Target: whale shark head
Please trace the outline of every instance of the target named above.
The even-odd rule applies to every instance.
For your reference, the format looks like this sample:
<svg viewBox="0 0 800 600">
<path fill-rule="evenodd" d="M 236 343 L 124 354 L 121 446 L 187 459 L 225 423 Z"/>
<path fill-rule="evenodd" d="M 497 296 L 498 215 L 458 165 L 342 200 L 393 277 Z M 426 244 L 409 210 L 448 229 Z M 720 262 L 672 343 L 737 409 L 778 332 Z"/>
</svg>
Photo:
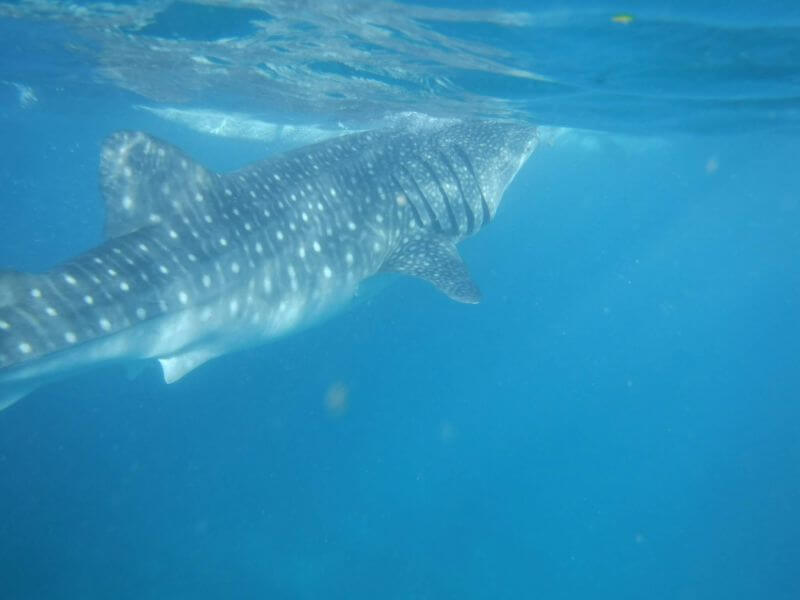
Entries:
<svg viewBox="0 0 800 600">
<path fill-rule="evenodd" d="M 537 147 L 539 139 L 536 126 L 516 122 L 476 121 L 467 121 L 460 125 L 448 129 L 443 140 L 444 145 L 451 144 L 455 148 L 463 148 L 464 159 L 471 168 L 483 194 L 491 219 L 495 215 L 503 196 L 505 189 L 510 185 L 517 173 Z"/>
</svg>

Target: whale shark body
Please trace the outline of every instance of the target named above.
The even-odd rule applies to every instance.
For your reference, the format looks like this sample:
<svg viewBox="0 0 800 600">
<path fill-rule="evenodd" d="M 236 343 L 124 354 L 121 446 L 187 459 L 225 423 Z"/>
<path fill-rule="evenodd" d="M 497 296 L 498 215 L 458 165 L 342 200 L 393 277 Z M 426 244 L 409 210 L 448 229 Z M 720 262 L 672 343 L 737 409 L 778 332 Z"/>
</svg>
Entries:
<svg viewBox="0 0 800 600">
<path fill-rule="evenodd" d="M 118 132 L 106 140 L 101 153 L 101 188 L 106 201 L 106 242 L 42 274 L 0 272 L 0 410 L 45 384 L 101 363 L 158 359 L 166 382 L 172 383 L 212 358 L 274 338 L 322 317 L 352 297 L 360 282 L 381 272 L 395 272 L 425 279 L 455 301 L 477 303 L 481 295 L 456 250 L 457 242 L 480 231 L 494 217 L 506 188 L 537 145 L 536 129 L 530 125 L 488 121 L 465 121 L 351 134 L 301 148 L 222 175 L 208 170 L 171 145 L 139 132 Z"/>
</svg>

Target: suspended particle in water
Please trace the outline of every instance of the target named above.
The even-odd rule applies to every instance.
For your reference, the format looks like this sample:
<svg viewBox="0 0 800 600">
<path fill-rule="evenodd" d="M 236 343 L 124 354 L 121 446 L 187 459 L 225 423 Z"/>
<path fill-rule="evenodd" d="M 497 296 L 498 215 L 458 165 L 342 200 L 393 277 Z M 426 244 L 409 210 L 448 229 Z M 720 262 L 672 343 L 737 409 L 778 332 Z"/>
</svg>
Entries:
<svg viewBox="0 0 800 600">
<path fill-rule="evenodd" d="M 329 415 L 336 417 L 342 416 L 349 410 L 349 389 L 347 385 L 340 381 L 331 384 L 326 391 L 324 399 L 324 406 Z"/>
</svg>

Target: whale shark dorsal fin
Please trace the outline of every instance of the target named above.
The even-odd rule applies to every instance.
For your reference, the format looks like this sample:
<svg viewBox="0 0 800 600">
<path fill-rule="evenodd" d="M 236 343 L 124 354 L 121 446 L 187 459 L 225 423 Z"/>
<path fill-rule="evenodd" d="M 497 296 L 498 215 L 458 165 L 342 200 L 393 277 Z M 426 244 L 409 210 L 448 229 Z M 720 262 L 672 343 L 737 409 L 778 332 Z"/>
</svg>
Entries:
<svg viewBox="0 0 800 600">
<path fill-rule="evenodd" d="M 122 131 L 112 135 L 104 142 L 101 155 L 100 174 L 101 189 L 105 200 L 106 210 L 105 232 L 108 238 L 118 237 L 147 226 L 157 224 L 167 217 L 183 213 L 194 203 L 202 203 L 205 199 L 204 194 L 218 176 L 206 169 L 175 147 L 141 132 Z"/>
<path fill-rule="evenodd" d="M 459 255 L 454 243 L 446 239 L 419 237 L 409 241 L 396 250 L 383 265 L 382 271 L 395 272 L 419 278 L 429 282 L 453 300 L 464 303 L 475 304 L 481 301 L 481 292 L 470 276 L 466 265 Z"/>
</svg>

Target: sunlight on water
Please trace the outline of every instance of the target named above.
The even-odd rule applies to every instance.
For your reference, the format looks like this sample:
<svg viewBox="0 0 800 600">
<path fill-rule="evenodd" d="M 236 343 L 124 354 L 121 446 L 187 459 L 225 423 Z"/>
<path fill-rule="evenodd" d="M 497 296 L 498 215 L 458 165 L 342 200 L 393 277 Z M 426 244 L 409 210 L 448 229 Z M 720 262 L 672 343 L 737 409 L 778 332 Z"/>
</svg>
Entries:
<svg viewBox="0 0 800 600">
<path fill-rule="evenodd" d="M 526 12 L 381 3 L 343 7 L 336 3 L 320 3 L 311 10 L 297 11 L 291 2 L 263 0 L 233 8 L 228 2 L 104 4 L 75 5 L 47 2 L 0 3 L 0 16 L 34 24 L 37 19 L 65 27 L 75 39 L 64 45 L 64 51 L 93 65 L 89 79 L 97 78 L 156 103 L 180 104 L 266 117 L 272 122 L 278 114 L 329 128 L 339 122 L 358 128 L 366 117 L 376 119 L 388 112 L 411 110 L 437 115 L 513 117 L 556 125 L 659 133 L 674 130 L 719 130 L 733 126 L 735 114 L 745 113 L 752 128 L 780 126 L 782 120 L 796 125 L 798 114 L 786 101 L 795 96 L 791 81 L 800 57 L 783 20 L 752 27 L 749 21 L 735 22 L 731 11 L 695 18 L 644 7 L 635 15 L 591 9 Z M 775 76 L 751 79 L 747 74 L 754 67 L 768 68 Z M 225 135 L 225 123 L 205 124 Z M 161 111 L 187 110 L 174 107 L 151 107 Z M 636 119 L 631 114 L 632 102 L 638 103 Z M 742 104 L 742 90 L 746 89 L 747 105 Z"/>
</svg>

